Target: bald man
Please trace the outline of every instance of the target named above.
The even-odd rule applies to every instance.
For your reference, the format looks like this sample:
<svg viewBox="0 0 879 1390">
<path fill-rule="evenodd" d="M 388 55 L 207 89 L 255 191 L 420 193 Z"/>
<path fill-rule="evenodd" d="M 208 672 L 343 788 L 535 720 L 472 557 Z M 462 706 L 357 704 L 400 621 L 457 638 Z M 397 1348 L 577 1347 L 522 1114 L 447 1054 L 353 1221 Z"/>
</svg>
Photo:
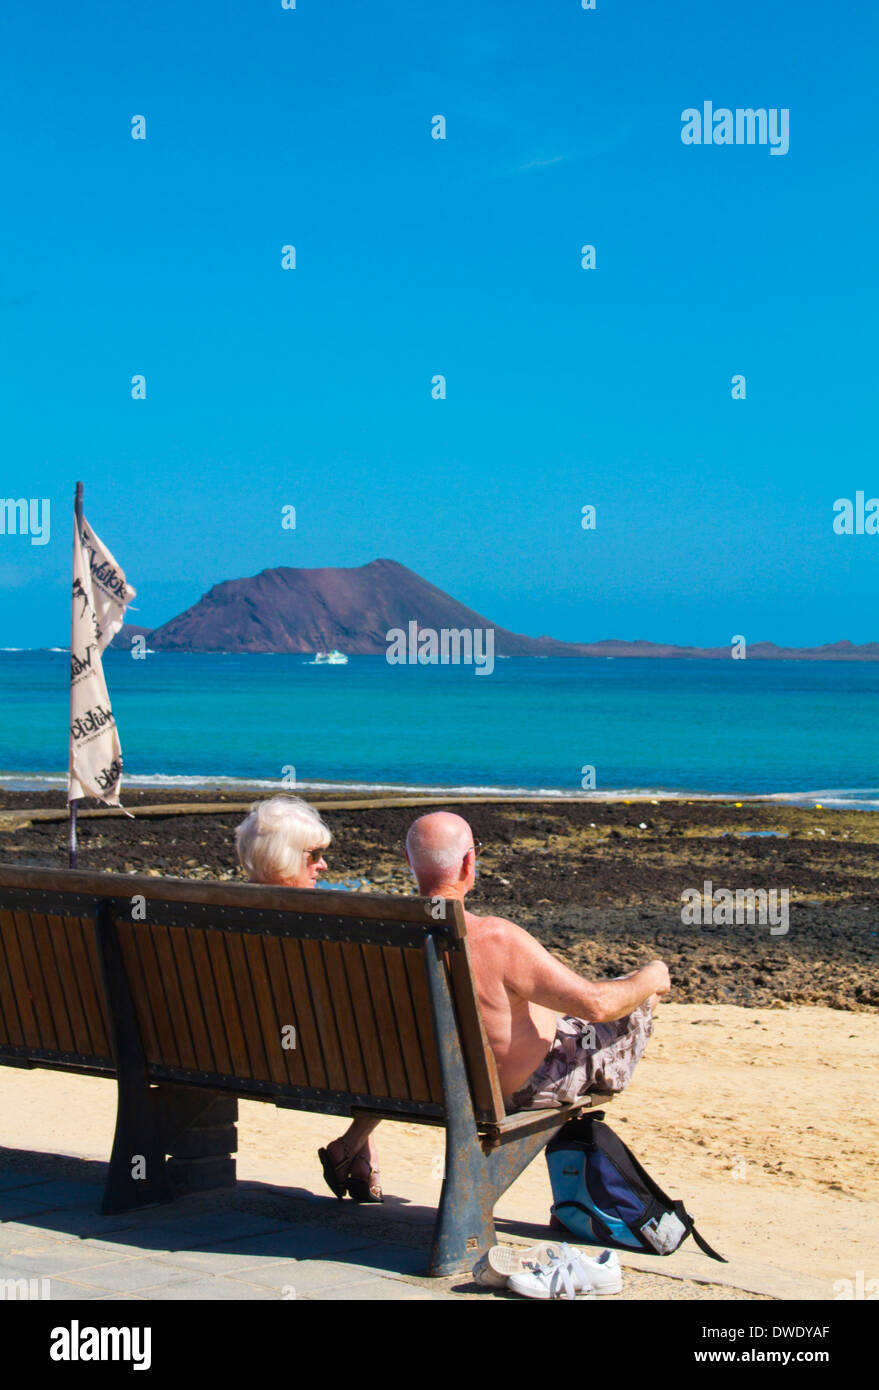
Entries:
<svg viewBox="0 0 879 1390">
<path fill-rule="evenodd" d="M 523 928 L 498 916 L 479 916 L 463 908 L 474 975 L 485 1031 L 496 1060 L 507 1111 L 569 1104 L 590 1091 L 618 1092 L 627 1084 L 651 1034 L 653 1007 L 671 987 L 666 964 L 656 960 L 621 978 L 592 983 L 557 960 Z M 422 896 L 464 900 L 475 884 L 477 849 L 469 823 L 453 813 L 437 812 L 420 817 L 409 829 L 405 851 Z"/>
</svg>

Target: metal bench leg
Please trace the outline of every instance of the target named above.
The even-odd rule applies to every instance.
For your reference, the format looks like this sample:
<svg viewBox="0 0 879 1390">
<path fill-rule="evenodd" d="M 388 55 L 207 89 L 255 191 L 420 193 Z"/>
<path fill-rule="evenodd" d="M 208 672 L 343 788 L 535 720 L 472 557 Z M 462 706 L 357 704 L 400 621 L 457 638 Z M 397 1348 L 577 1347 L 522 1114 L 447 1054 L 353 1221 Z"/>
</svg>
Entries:
<svg viewBox="0 0 879 1390">
<path fill-rule="evenodd" d="M 95 925 L 97 948 L 108 1007 L 111 1042 L 117 1073 L 117 1115 L 114 1141 L 101 1209 L 102 1214 L 113 1214 L 172 1199 L 173 1194 L 165 1168 L 165 1155 L 157 1121 L 156 1108 L 147 1078 L 146 1063 L 117 933 L 112 917 L 112 902 L 105 900 L 99 904 Z"/>
<path fill-rule="evenodd" d="M 496 1241 L 493 1213 L 495 1204 L 516 1178 L 545 1146 L 556 1131 L 548 1130 L 506 1144 L 488 1154 L 483 1152 L 475 1131 L 470 1139 L 460 1139 L 447 1130 L 446 1169 L 439 1209 L 432 1239 L 428 1275 L 442 1276 L 470 1270 L 480 1255 Z"/>
<path fill-rule="evenodd" d="M 165 1153 L 158 1136 L 150 1090 L 146 1082 L 141 1087 L 131 1076 L 124 1079 L 120 1071 L 118 1082 L 117 1117 L 114 1140 L 101 1208 L 102 1214 L 114 1214 L 160 1202 L 172 1201 L 173 1193 L 165 1169 Z"/>
<path fill-rule="evenodd" d="M 497 1200 L 553 1136 L 557 1129 L 552 1128 L 509 1142 L 486 1154 L 480 1142 L 444 964 L 432 939 L 425 944 L 425 958 L 446 1103 L 446 1160 L 442 1192 L 431 1244 L 428 1275 L 445 1276 L 469 1270 L 483 1252 L 495 1241 L 493 1210 Z"/>
</svg>

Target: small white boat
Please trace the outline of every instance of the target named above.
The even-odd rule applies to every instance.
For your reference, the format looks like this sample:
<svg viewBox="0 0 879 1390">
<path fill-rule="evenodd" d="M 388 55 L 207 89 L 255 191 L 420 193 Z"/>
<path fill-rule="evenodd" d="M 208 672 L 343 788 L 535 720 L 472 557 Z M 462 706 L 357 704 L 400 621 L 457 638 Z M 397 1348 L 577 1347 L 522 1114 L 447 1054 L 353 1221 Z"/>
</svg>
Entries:
<svg viewBox="0 0 879 1390">
<path fill-rule="evenodd" d="M 316 652 L 313 664 L 331 664 L 336 665 L 347 664 L 349 657 L 337 650 L 329 652 Z"/>
</svg>

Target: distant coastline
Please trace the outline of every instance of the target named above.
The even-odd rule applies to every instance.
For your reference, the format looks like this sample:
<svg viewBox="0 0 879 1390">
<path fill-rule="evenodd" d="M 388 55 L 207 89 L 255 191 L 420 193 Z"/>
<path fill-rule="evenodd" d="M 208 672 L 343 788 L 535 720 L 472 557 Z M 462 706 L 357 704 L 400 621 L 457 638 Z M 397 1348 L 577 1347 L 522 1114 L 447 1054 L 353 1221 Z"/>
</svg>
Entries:
<svg viewBox="0 0 879 1390">
<path fill-rule="evenodd" d="M 552 655 L 574 660 L 632 660 L 713 660 L 730 659 L 730 650 L 726 648 L 694 648 L 610 639 L 594 644 L 567 644 L 572 650 L 564 652 L 554 651 Z M 879 643 L 855 644 L 842 640 L 812 648 L 784 648 L 770 642 L 755 643 L 747 649 L 747 659 L 756 661 L 823 662 L 879 661 Z M 246 650 L 178 647 L 169 649 L 147 647 L 143 655 L 252 655 L 256 656 L 293 655 L 310 656 L 310 652 L 297 653 L 252 649 Z M 110 645 L 111 650 L 129 652 L 133 635 L 149 635 L 125 624 Z M 68 647 L 53 646 L 49 647 L 0 647 L 0 654 L 20 652 L 67 653 Z M 379 652 L 351 653 L 355 656 L 381 656 Z M 522 654 L 533 659 L 543 659 L 540 654 Z"/>
<path fill-rule="evenodd" d="M 257 797 L 275 794 L 301 795 L 321 799 L 394 799 L 402 797 L 431 798 L 437 801 L 463 799 L 475 801 L 617 804 L 708 803 L 752 805 L 769 805 L 828 810 L 856 810 L 879 811 L 879 788 L 842 788 L 789 792 L 755 793 L 659 788 L 618 788 L 576 792 L 568 788 L 483 785 L 304 780 L 291 785 L 279 780 L 204 774 L 139 774 L 126 771 L 123 785 L 130 790 L 161 793 L 162 799 L 176 790 L 201 796 L 211 791 L 244 799 L 253 792 Z M 43 793 L 67 787 L 67 772 L 31 772 L 0 769 L 0 789 L 15 793 Z"/>
<path fill-rule="evenodd" d="M 154 629 L 126 624 L 112 644 L 131 651 L 133 640 L 154 651 L 312 654 L 336 649 L 347 655 L 388 655 L 388 633 L 416 624 L 422 632 L 493 633 L 493 651 L 500 657 L 523 656 L 581 658 L 726 660 L 879 661 L 879 641 L 857 645 L 844 639 L 813 647 L 788 647 L 765 641 L 746 642 L 742 636 L 731 636 L 729 645 L 709 648 L 636 640 L 607 639 L 583 643 L 562 641 L 548 636 L 531 637 L 502 628 L 395 560 L 378 559 L 359 567 L 311 569 L 284 567 L 266 570 L 254 576 L 219 583 L 187 610 Z"/>
</svg>

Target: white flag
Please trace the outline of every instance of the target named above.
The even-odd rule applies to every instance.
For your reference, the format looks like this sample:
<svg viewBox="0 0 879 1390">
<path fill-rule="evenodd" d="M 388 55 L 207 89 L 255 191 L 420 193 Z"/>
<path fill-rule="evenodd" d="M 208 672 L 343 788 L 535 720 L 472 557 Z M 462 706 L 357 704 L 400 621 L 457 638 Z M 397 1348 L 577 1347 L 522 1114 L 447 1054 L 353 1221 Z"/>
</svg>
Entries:
<svg viewBox="0 0 879 1390">
<path fill-rule="evenodd" d="M 121 746 L 104 679 L 100 656 L 122 624 L 126 605 L 137 595 L 114 559 L 83 518 L 80 532 L 74 527 L 71 647 L 71 714 L 68 801 L 91 796 L 110 805 L 120 806 L 118 797 L 122 773 Z"/>
</svg>

